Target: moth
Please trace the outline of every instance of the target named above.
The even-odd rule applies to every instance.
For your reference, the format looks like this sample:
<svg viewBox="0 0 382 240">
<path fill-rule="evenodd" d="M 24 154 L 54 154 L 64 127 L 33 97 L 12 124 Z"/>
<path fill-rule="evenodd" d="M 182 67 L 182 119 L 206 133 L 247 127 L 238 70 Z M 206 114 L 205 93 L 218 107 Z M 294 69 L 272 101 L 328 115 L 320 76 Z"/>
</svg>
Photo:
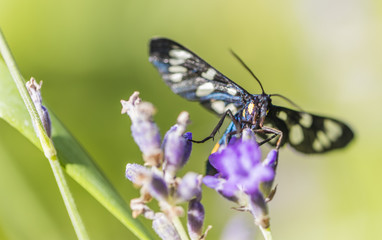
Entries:
<svg viewBox="0 0 382 240">
<path fill-rule="evenodd" d="M 176 42 L 165 38 L 154 38 L 150 40 L 149 55 L 149 60 L 156 68 L 165 82 L 173 92 L 190 101 L 197 101 L 204 107 L 220 116 L 220 121 L 210 135 L 202 140 L 193 142 L 203 142 L 214 137 L 223 123 L 225 117 L 229 116 L 233 120 L 214 149 L 217 150 L 222 143 L 227 143 L 232 135 L 247 127 L 251 128 L 257 135 L 264 139 L 260 144 L 268 142 L 278 148 L 287 143 L 296 150 L 303 153 L 322 153 L 345 147 L 353 139 L 354 134 L 348 125 L 333 118 L 315 115 L 301 110 L 294 110 L 272 104 L 272 96 L 278 96 L 292 102 L 279 94 L 266 94 L 260 81 L 254 74 L 234 52 L 233 54 L 258 82 L 262 90 L 262 94 L 251 94 L 214 68 L 193 52 Z"/>
</svg>

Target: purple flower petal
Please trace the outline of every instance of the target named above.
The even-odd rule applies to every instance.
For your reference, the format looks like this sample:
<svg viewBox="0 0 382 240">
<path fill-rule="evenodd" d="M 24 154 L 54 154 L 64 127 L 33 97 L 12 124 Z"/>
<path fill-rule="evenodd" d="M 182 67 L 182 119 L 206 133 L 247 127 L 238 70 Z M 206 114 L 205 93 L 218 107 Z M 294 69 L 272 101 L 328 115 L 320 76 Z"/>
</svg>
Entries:
<svg viewBox="0 0 382 240">
<path fill-rule="evenodd" d="M 42 123 L 44 128 L 47 133 L 48 137 L 51 137 L 51 122 L 49 113 L 46 107 L 42 105 L 41 106 L 42 112 L 42 116 L 40 116 Z"/>
<path fill-rule="evenodd" d="M 235 196 L 235 194 L 239 189 L 237 183 L 233 181 L 226 181 L 223 185 L 222 189 L 218 192 L 221 193 L 224 197 L 228 198 L 232 198 L 231 197 Z"/>
<path fill-rule="evenodd" d="M 164 170 L 166 173 L 166 179 L 175 177 L 176 172 L 185 165 L 189 158 L 191 153 L 192 147 L 192 143 L 190 140 L 192 139 L 192 135 L 190 132 L 184 133 L 186 129 L 188 122 L 188 112 L 182 112 L 178 117 L 177 124 L 170 128 L 170 130 L 166 133 L 163 141 L 162 148 L 164 152 L 164 157 L 165 161 Z"/>
<path fill-rule="evenodd" d="M 271 150 L 268 154 L 266 159 L 264 160 L 262 164 L 263 166 L 271 168 L 275 174 L 276 168 L 277 170 L 278 160 L 278 151 L 276 150 Z M 263 181 L 260 186 L 262 193 L 263 191 L 264 196 L 269 197 L 273 190 L 272 186 L 273 188 L 274 177 L 267 180 L 263 180 Z"/>
<path fill-rule="evenodd" d="M 254 191 L 255 192 L 259 190 L 259 184 L 262 182 L 269 181 L 274 179 L 274 172 L 271 168 L 262 166 L 260 163 L 259 165 L 253 168 L 247 180 L 243 185 L 244 190 L 247 194 L 251 195 Z"/>
<path fill-rule="evenodd" d="M 159 130 L 157 126 L 153 120 L 153 115 L 155 114 L 155 110 L 154 106 L 150 103 L 146 102 L 141 102 L 141 99 L 139 97 L 139 92 L 134 92 L 131 96 L 128 101 L 121 100 L 122 107 L 122 113 L 126 113 L 130 116 L 132 123 L 131 127 L 132 135 L 135 141 L 144 155 L 146 161 L 150 162 L 150 165 L 159 165 L 162 151 L 160 147 L 160 135 Z"/>
<path fill-rule="evenodd" d="M 129 163 L 126 167 L 126 177 L 131 181 L 136 184 L 145 186 L 152 197 L 153 197 L 159 201 L 165 201 L 168 197 L 169 193 L 168 192 L 168 188 L 166 183 L 162 177 L 154 173 L 149 169 L 141 165 L 135 163 L 131 164 Z"/>
<path fill-rule="evenodd" d="M 132 135 L 135 141 L 139 147 L 142 153 L 147 156 L 158 154 L 160 151 L 161 153 L 160 144 L 160 137 L 159 130 L 157 126 L 154 122 L 148 121 L 140 121 L 136 122 L 132 122 L 131 129 Z"/>
<path fill-rule="evenodd" d="M 185 164 L 189 158 L 192 148 L 192 141 L 188 141 L 192 139 L 192 134 L 188 133 L 179 136 L 176 132 L 177 127 L 173 126 L 166 135 L 165 137 L 163 149 L 164 149 L 164 153 L 166 165 L 175 167 L 178 170 Z"/>
<path fill-rule="evenodd" d="M 268 209 L 265 201 L 263 196 L 260 191 L 255 191 L 251 196 L 250 207 L 251 211 L 255 218 L 255 222 L 256 224 L 261 226 L 264 228 L 268 228 L 269 226 L 269 222 Z"/>
<path fill-rule="evenodd" d="M 218 177 L 212 176 L 205 176 L 203 179 L 203 183 L 208 187 L 216 190 L 217 188 L 221 186 L 223 180 L 224 182 L 225 180 L 217 178 Z"/>
<path fill-rule="evenodd" d="M 254 134 L 253 130 L 252 130 L 249 128 L 245 128 L 244 130 L 243 128 L 242 135 L 242 139 L 243 141 L 252 140 L 256 140 L 255 134 Z"/>
<path fill-rule="evenodd" d="M 152 174 L 152 178 L 151 181 L 148 185 L 148 190 L 151 195 L 152 196 L 159 201 L 166 201 L 166 198 L 167 200 L 169 194 L 167 185 L 165 181 L 159 176 L 155 174 Z"/>
<path fill-rule="evenodd" d="M 192 172 L 188 172 L 182 179 L 177 189 L 177 195 L 181 200 L 185 202 L 190 200 L 195 197 L 199 199 L 201 198 L 201 175 Z"/>
<path fill-rule="evenodd" d="M 126 166 L 126 168 L 125 175 L 128 180 L 132 181 L 132 182 L 137 184 L 137 177 L 139 174 L 146 173 L 148 174 L 149 172 L 149 170 L 145 167 L 141 165 L 134 163 L 128 163 Z"/>
<path fill-rule="evenodd" d="M 215 177 L 205 177 L 203 181 L 208 187 L 213 188 L 223 195 L 224 197 L 236 199 L 241 196 L 236 192 L 243 191 L 249 195 L 259 192 L 259 186 L 262 182 L 273 181 L 274 177 L 274 172 L 272 168 L 267 166 L 263 166 L 261 162 L 261 153 L 255 140 L 251 137 L 244 140 L 235 140 L 234 142 L 230 142 L 228 146 L 219 152 L 212 154 L 209 159 L 211 165 L 217 169 L 218 173 Z M 250 136 L 250 132 L 246 135 Z"/>
<path fill-rule="evenodd" d="M 266 166 L 271 167 L 275 172 L 278 164 L 278 150 L 272 149 L 274 150 L 272 150 L 268 153 L 267 158 L 263 161 L 263 165 Z"/>
<path fill-rule="evenodd" d="M 50 118 L 49 113 L 46 107 L 42 105 L 42 98 L 41 93 L 42 81 L 39 82 L 41 83 L 37 83 L 35 79 L 32 77 L 26 84 L 27 89 L 39 116 L 43 126 L 49 138 L 50 136 L 51 138 L 51 122 Z M 38 132 L 34 122 L 33 120 L 33 125 L 35 129 L 35 131 L 38 135 Z"/>
<path fill-rule="evenodd" d="M 181 239 L 178 233 L 173 225 L 166 215 L 162 213 L 157 213 L 153 222 L 152 223 L 152 227 L 157 234 L 158 234 L 161 239 L 178 240 L 180 240 Z"/>
</svg>

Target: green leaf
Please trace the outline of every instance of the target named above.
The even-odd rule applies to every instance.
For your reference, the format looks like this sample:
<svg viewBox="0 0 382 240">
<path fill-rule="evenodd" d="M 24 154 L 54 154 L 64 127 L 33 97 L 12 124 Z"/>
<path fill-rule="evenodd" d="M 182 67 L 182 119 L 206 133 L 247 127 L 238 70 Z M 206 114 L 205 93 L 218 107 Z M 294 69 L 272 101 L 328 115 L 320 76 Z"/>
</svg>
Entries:
<svg viewBox="0 0 382 240">
<path fill-rule="evenodd" d="M 126 203 L 102 173 L 89 156 L 54 114 L 49 110 L 52 123 L 52 139 L 56 148 L 60 162 L 68 175 L 74 179 L 118 219 L 133 233 L 140 239 L 152 239 L 148 232 L 138 220 L 132 218 L 130 209 Z M 2 118 L 21 133 L 42 151 L 40 141 L 35 134 L 29 114 L 6 66 L 3 60 L 0 58 L 0 117 Z"/>
</svg>

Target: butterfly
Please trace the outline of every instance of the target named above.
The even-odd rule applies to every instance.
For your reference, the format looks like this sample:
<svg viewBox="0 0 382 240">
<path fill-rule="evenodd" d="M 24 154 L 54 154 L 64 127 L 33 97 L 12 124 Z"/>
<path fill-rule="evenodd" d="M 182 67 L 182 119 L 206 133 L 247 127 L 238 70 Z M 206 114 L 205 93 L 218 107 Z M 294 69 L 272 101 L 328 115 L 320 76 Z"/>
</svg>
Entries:
<svg viewBox="0 0 382 240">
<path fill-rule="evenodd" d="M 154 38 L 150 40 L 149 55 L 149 61 L 156 67 L 164 81 L 173 92 L 190 101 L 197 101 L 204 107 L 220 116 L 220 121 L 210 135 L 202 140 L 193 142 L 203 142 L 214 137 L 223 123 L 225 117 L 229 116 L 233 120 L 214 149 L 217 150 L 221 144 L 228 142 L 232 135 L 247 127 L 251 128 L 257 135 L 264 139 L 260 144 L 268 142 L 278 148 L 287 143 L 296 150 L 303 153 L 322 153 L 345 147 L 353 139 L 354 134 L 348 125 L 333 118 L 315 115 L 301 110 L 294 110 L 272 104 L 271 96 L 280 96 L 289 101 L 291 101 L 278 94 L 266 94 L 259 80 L 237 55 L 232 52 L 234 55 L 259 83 L 262 90 L 262 94 L 251 94 L 210 65 L 197 55 L 185 47 L 174 41 L 164 38 Z"/>
</svg>

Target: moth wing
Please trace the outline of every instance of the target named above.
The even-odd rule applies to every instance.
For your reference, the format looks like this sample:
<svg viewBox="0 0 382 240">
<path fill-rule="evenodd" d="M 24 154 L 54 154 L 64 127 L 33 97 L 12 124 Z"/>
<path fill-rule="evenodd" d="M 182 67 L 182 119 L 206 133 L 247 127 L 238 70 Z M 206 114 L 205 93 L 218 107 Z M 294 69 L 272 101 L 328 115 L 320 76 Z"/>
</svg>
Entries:
<svg viewBox="0 0 382 240">
<path fill-rule="evenodd" d="M 164 38 L 155 38 L 150 41 L 149 61 L 156 67 L 165 83 L 168 85 L 173 92 L 189 100 L 200 102 L 203 106 L 219 115 L 224 113 L 228 108 L 235 114 L 243 105 L 243 97 L 248 94 L 244 89 L 229 79 L 191 51 L 179 44 L 171 40 Z"/>
<path fill-rule="evenodd" d="M 272 106 L 267 116 L 265 124 L 268 126 L 276 128 L 283 132 L 283 144 L 288 143 L 296 150 L 305 153 L 321 153 L 344 147 L 354 138 L 354 134 L 348 125 L 338 120 L 329 117 L 325 117 L 303 112 L 297 111 L 282 107 L 276 106 Z"/>
</svg>

